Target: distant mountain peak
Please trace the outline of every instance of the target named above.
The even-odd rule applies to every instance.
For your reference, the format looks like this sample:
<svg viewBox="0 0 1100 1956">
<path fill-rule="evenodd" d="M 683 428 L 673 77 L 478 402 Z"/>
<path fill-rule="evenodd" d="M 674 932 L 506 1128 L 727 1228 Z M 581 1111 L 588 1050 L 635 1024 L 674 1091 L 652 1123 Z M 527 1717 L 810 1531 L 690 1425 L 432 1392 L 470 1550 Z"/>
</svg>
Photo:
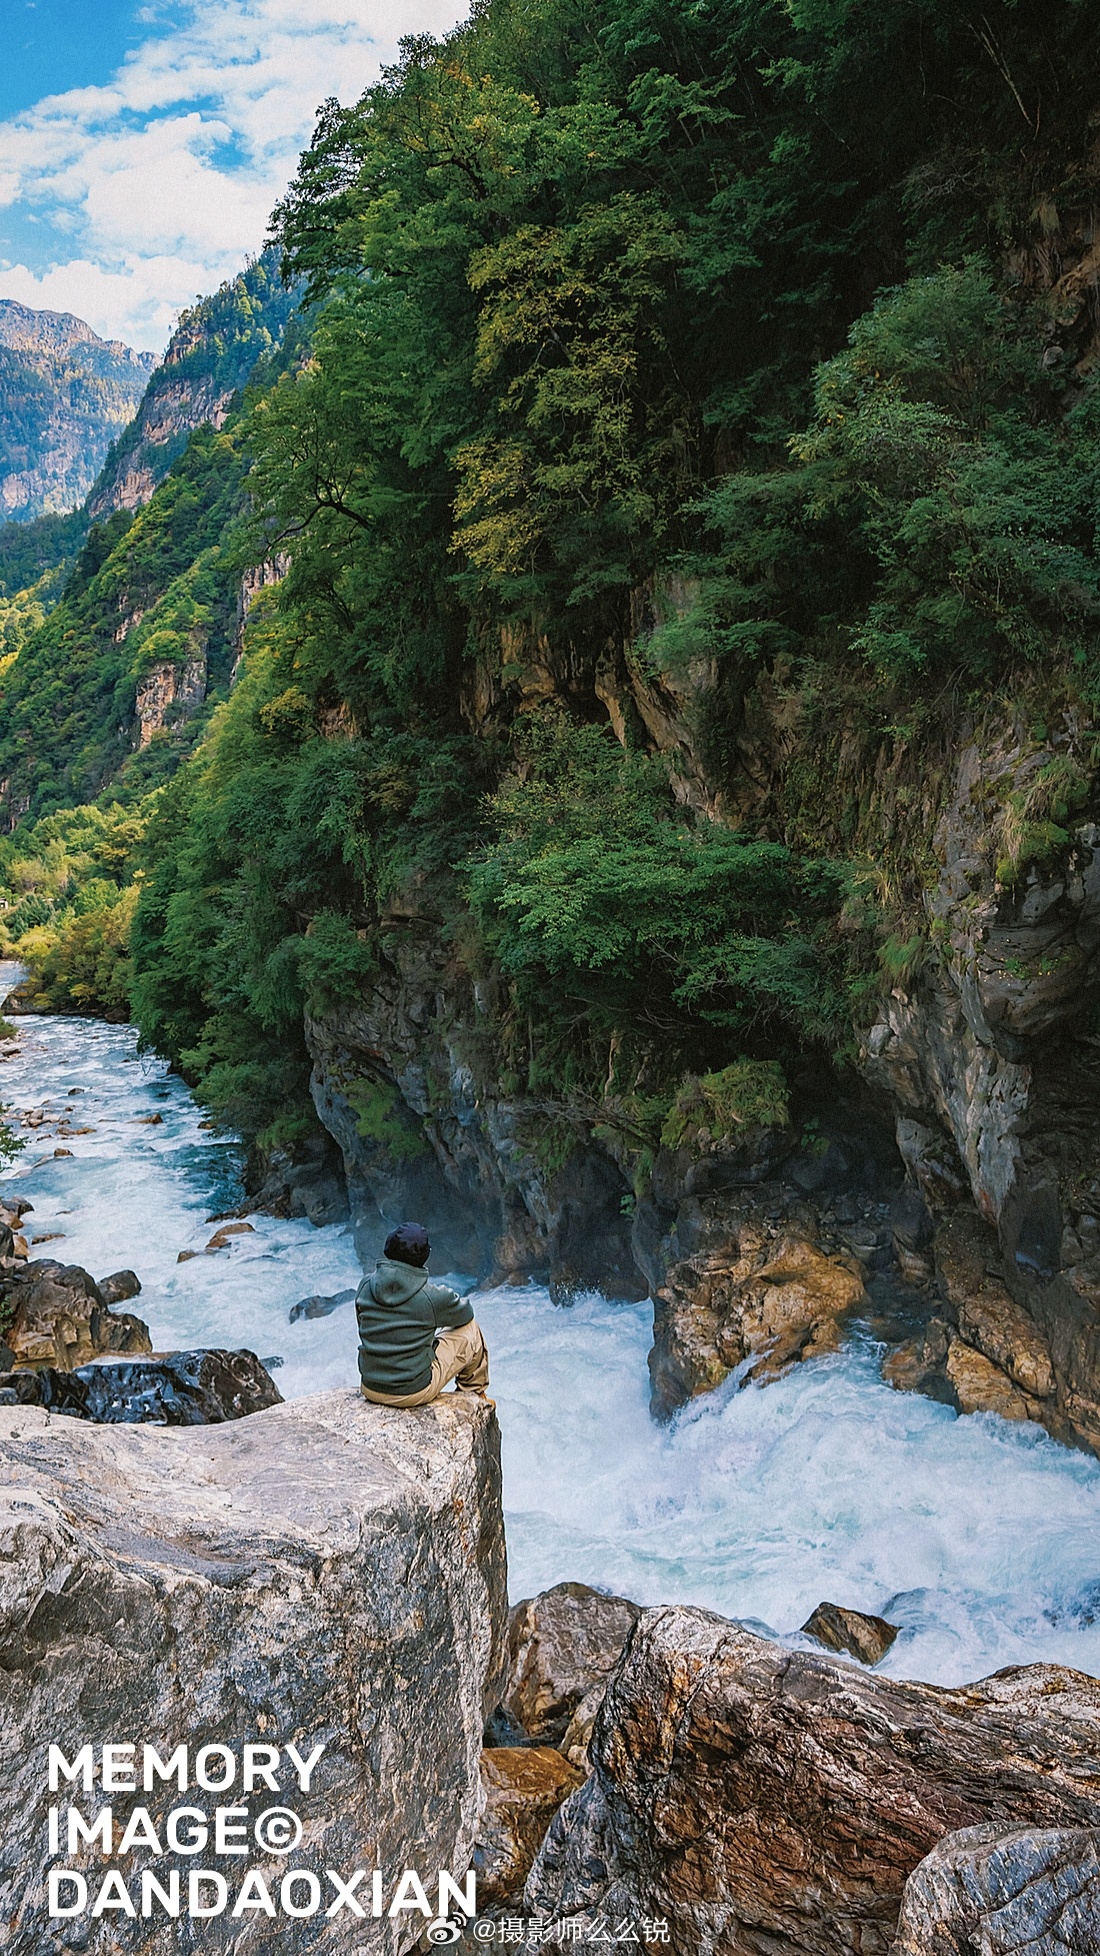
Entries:
<svg viewBox="0 0 1100 1956">
<path fill-rule="evenodd" d="M 103 340 L 86 322 L 71 314 L 32 308 L 10 299 L 0 300 L 0 518 L 28 520 L 45 513 L 68 511 L 84 502 L 112 442 L 132 418 L 156 363 L 155 355 L 134 352 L 120 342 Z"/>
<path fill-rule="evenodd" d="M 91 347 L 136 366 L 148 377 L 157 365 L 157 356 L 150 352 L 136 352 L 118 340 L 105 340 L 85 321 L 70 313 L 31 308 L 11 299 L 0 299 L 0 345 L 19 351 L 39 351 L 46 348 L 55 353 L 65 353 L 80 348 Z"/>
</svg>

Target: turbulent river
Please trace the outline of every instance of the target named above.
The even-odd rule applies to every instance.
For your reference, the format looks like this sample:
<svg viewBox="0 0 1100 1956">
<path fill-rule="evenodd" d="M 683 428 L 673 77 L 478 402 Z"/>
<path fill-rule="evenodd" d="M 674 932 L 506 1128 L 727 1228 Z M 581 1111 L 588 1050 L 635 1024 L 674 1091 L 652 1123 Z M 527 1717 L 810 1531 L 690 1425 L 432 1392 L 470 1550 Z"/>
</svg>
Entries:
<svg viewBox="0 0 1100 1956">
<path fill-rule="evenodd" d="M 658 1430 L 646 1411 L 650 1309 L 589 1297 L 564 1311 L 536 1287 L 481 1292 L 473 1301 L 490 1343 L 501 1427 L 512 1596 L 520 1597 L 564 1578 L 587 1580 L 643 1601 L 695 1602 L 788 1637 L 822 1599 L 884 1614 L 903 1628 L 882 1670 L 950 1684 L 1008 1664 L 1045 1659 L 1100 1673 L 1100 1462 L 1061 1448 L 1039 1430 L 980 1415 L 958 1419 L 949 1408 L 884 1387 L 870 1342 L 796 1369 L 768 1388 L 722 1389 Z M 132 1030 L 78 1019 L 22 1018 L 17 1052 L 0 1066 L 0 1095 L 12 1118 L 45 1114 L 3 1184 L 35 1204 L 24 1222 L 36 1254 L 83 1265 L 98 1277 L 130 1266 L 143 1283 L 134 1307 L 149 1322 L 155 1349 L 241 1345 L 282 1361 L 274 1376 L 285 1397 L 355 1384 L 355 1324 L 350 1304 L 321 1319 L 288 1322 L 296 1300 L 353 1286 L 360 1274 L 347 1232 L 252 1215 L 254 1230 L 221 1252 L 177 1262 L 180 1250 L 202 1250 L 212 1233 L 209 1218 L 240 1200 L 238 1150 L 204 1130 L 188 1089 L 159 1062 L 138 1055 Z"/>
</svg>

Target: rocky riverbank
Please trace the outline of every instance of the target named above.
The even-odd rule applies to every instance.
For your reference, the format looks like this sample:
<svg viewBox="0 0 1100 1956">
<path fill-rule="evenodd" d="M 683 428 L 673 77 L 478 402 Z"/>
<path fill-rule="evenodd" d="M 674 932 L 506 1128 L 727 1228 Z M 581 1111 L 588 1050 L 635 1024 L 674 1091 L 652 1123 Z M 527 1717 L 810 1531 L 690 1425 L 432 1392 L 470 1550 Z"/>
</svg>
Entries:
<svg viewBox="0 0 1100 1956">
<path fill-rule="evenodd" d="M 410 1414 L 373 1407 L 350 1392 L 297 1401 L 190 1432 L 48 1420 L 37 1407 L 0 1405 L 3 1520 L 0 1646 L 9 1687 L 0 1716 L 13 1769 L 4 1788 L 0 1886 L 17 1956 L 115 1948 L 109 1912 L 151 1875 L 160 1883 L 148 1913 L 129 1916 L 127 1948 L 407 1951 L 426 1925 L 421 1909 L 360 1918 L 339 1900 L 357 1868 L 378 1869 L 388 1903 L 406 1868 L 451 1871 L 450 1909 L 470 1867 L 477 1877 L 478 1930 L 457 1931 L 471 1948 L 529 1917 L 543 1940 L 602 1941 L 622 1927 L 688 1956 L 939 1956 L 1025 1947 L 1036 1956 L 1095 1956 L 1100 1944 L 1100 1683 L 1078 1671 L 1027 1664 L 953 1691 L 884 1677 L 821 1648 L 839 1637 L 877 1663 L 892 1627 L 822 1604 L 799 1641 L 776 1643 L 703 1609 L 647 1608 L 571 1581 L 504 1611 L 505 1555 L 495 1414 L 463 1394 Z M 198 1892 L 206 1914 L 177 1920 L 159 1901 L 182 1862 L 170 1843 L 178 1806 L 206 1826 L 219 1802 L 250 1827 L 272 1804 L 272 1774 L 280 1804 L 302 1828 L 292 1863 L 262 1851 L 246 1864 L 215 1859 Z M 44 1858 L 15 1844 L 44 1837 L 40 1817 L 51 1797 L 111 1834 Z M 74 1783 L 48 1793 L 46 1751 L 60 1731 Z M 147 1742 L 173 1770 L 141 1788 L 132 1768 Z M 42 1907 L 47 1861 L 64 1869 L 62 1921 Z M 243 1943 L 222 1915 L 247 1889 L 257 1904 Z M 330 1886 L 337 1919 L 304 1905 Z"/>
<path fill-rule="evenodd" d="M 942 824 L 943 881 L 928 897 L 949 949 L 888 999 L 862 1045 L 861 1078 L 805 1078 L 783 1123 L 726 1127 L 706 1110 L 708 1081 L 698 1083 L 699 1112 L 679 1122 L 677 1142 L 648 1153 L 625 1108 L 539 1103 L 507 1095 L 494 1075 L 492 989 L 479 994 L 428 925 L 395 954 L 366 1003 L 308 1025 L 317 1112 L 340 1148 L 358 1241 L 369 1254 L 389 1216 L 426 1213 L 448 1261 L 492 1281 L 546 1280 L 563 1301 L 585 1284 L 654 1300 L 653 1409 L 659 1418 L 736 1372 L 762 1382 L 798 1360 L 837 1348 L 849 1320 L 865 1320 L 888 1347 L 886 1378 L 970 1411 L 1038 1422 L 1063 1442 L 1100 1452 L 1100 1343 L 1094 1311 L 1100 1225 L 1088 1192 L 1098 1173 L 1090 1045 L 1081 1015 L 1090 997 L 1100 904 L 1091 829 L 1082 829 L 1058 873 L 1032 867 L 1018 883 L 998 884 L 986 843 L 963 808 L 976 761 L 967 749 Z"/>
</svg>

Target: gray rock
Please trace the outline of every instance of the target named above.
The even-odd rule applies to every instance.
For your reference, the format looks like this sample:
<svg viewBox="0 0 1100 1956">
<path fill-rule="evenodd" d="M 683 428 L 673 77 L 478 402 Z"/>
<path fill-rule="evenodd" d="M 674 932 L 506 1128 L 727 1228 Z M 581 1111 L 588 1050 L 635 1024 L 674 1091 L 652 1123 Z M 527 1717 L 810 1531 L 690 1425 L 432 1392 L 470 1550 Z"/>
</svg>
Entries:
<svg viewBox="0 0 1100 1956">
<path fill-rule="evenodd" d="M 100 1280 L 98 1288 L 105 1303 L 109 1306 L 129 1299 L 141 1293 L 142 1285 L 133 1270 L 123 1269 Z"/>
<path fill-rule="evenodd" d="M 288 1318 L 291 1323 L 325 1317 L 344 1304 L 354 1300 L 356 1291 L 354 1287 L 330 1296 L 315 1294 L 301 1300 L 292 1307 Z"/>
<path fill-rule="evenodd" d="M 51 1922 L 44 1911 L 46 1747 L 131 1743 L 188 1748 L 189 1788 L 156 1780 L 150 1793 L 112 1795 L 116 1821 L 145 1804 L 161 1842 L 171 1808 L 245 1805 L 250 1821 L 271 1804 L 289 1808 L 303 1820 L 303 1841 L 287 1863 L 263 1854 L 201 1862 L 225 1871 L 232 1903 L 245 1870 L 255 1864 L 275 1889 L 286 1866 L 317 1872 L 326 1906 L 335 1896 L 325 1870 L 383 1869 L 387 1905 L 405 1868 L 421 1871 L 434 1904 L 437 1869 L 463 1875 L 478 1831 L 481 1735 L 486 1709 L 497 1700 L 506 1613 L 497 1422 L 491 1408 L 465 1395 L 409 1412 L 372 1406 L 351 1390 L 281 1404 L 240 1424 L 181 1430 L 52 1422 L 36 1408 L 0 1409 L 0 1738 L 7 1763 L 0 1787 L 0 1904 L 8 1956 L 54 1956 L 73 1948 L 140 1956 L 207 1956 L 207 1952 L 396 1956 L 425 1925 L 419 1915 L 373 1918 L 356 1919 L 346 1907 L 333 1920 L 252 1913 L 222 1922 L 152 1917 Z M 246 1742 L 279 1747 L 278 1790 L 244 1791 L 239 1767 Z M 228 1794 L 195 1785 L 195 1751 L 204 1744 L 229 1747 L 238 1769 Z M 286 1746 L 326 1748 L 304 1793 L 287 1763 Z M 184 1857 L 115 1859 L 133 1884 L 133 1859 L 159 1875 L 196 1865 Z M 61 1857 L 85 1872 L 93 1900 L 105 1866 L 96 1848 Z M 102 1801 L 72 1789 L 85 1815 Z"/>
<path fill-rule="evenodd" d="M 70 1373 L 50 1368 L 10 1373 L 2 1382 L 15 1391 L 19 1402 L 101 1424 L 156 1424 L 188 1427 L 236 1420 L 283 1402 L 261 1361 L 249 1351 L 196 1350 L 153 1358 L 89 1364 Z"/>
<path fill-rule="evenodd" d="M 1100 1831 L 1091 1828 L 1005 1831 L 996 1825 L 984 1825 L 949 1834 L 919 1865 L 907 1881 L 892 1956 L 1100 1956 Z"/>
</svg>

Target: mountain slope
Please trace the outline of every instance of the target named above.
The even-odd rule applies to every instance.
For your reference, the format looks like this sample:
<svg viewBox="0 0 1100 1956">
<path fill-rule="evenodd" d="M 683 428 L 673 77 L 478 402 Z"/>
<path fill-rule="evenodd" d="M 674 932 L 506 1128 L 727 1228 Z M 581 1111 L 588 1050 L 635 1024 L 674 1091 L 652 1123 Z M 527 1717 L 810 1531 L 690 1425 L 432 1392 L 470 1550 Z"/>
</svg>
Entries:
<svg viewBox="0 0 1100 1956">
<path fill-rule="evenodd" d="M 79 506 L 89 491 L 111 442 L 132 417 L 156 362 L 153 354 L 136 354 L 117 341 L 103 341 L 87 324 L 72 315 L 30 309 L 10 300 L 0 300 L 0 515 L 22 520 Z"/>
<path fill-rule="evenodd" d="M 184 448 L 192 431 L 208 421 L 216 430 L 223 426 L 234 394 L 245 384 L 257 362 L 279 344 L 296 298 L 280 281 L 277 252 L 271 249 L 213 294 L 182 314 L 162 362 L 153 374 L 135 417 L 111 449 L 89 499 L 88 512 L 93 520 L 119 510 L 133 510 L 146 503 Z"/>
</svg>

